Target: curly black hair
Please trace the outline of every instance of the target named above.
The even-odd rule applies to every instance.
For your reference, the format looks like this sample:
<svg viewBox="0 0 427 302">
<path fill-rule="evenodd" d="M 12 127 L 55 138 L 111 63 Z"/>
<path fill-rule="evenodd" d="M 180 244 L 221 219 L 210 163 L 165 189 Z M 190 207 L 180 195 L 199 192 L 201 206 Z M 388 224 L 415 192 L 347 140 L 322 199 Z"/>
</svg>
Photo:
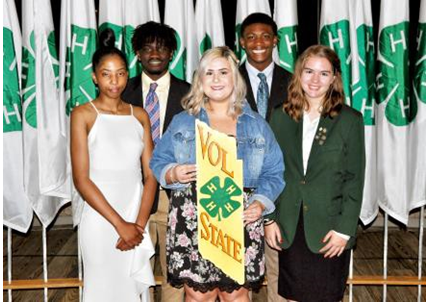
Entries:
<svg viewBox="0 0 427 302">
<path fill-rule="evenodd" d="M 177 43 L 175 35 L 175 30 L 169 26 L 165 24 L 161 24 L 153 21 L 151 21 L 137 26 L 133 34 L 132 39 L 132 44 L 133 50 L 136 54 L 144 45 L 152 43 L 155 41 L 160 45 L 169 48 L 173 53 L 177 48 Z"/>
</svg>

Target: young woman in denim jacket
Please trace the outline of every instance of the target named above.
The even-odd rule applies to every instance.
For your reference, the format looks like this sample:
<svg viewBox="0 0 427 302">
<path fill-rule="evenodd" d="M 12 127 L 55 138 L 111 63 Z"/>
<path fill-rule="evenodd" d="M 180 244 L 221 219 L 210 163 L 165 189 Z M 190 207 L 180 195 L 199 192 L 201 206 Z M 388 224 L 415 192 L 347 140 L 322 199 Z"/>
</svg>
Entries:
<svg viewBox="0 0 427 302">
<path fill-rule="evenodd" d="M 232 51 L 226 47 L 217 47 L 206 52 L 202 58 L 193 80 L 192 89 L 182 102 L 185 111 L 175 116 L 167 131 L 155 148 L 150 166 L 162 186 L 172 190 L 171 203 L 169 211 L 167 243 L 168 280 L 172 285 L 185 287 L 187 301 L 215 301 L 218 297 L 223 301 L 249 301 L 249 290 L 261 286 L 264 274 L 264 251 L 263 216 L 274 211 L 274 202 L 285 186 L 283 178 L 284 166 L 282 153 L 267 122 L 259 115 L 253 111 L 245 100 L 246 87 L 238 69 L 238 62 Z M 195 181 L 196 177 L 195 122 L 197 118 L 216 130 L 236 138 L 238 158 L 243 159 L 245 211 L 242 218 L 245 224 L 245 254 L 246 280 L 243 286 L 238 284 L 210 262 L 202 258 L 198 251 L 196 203 L 197 204 Z"/>
</svg>

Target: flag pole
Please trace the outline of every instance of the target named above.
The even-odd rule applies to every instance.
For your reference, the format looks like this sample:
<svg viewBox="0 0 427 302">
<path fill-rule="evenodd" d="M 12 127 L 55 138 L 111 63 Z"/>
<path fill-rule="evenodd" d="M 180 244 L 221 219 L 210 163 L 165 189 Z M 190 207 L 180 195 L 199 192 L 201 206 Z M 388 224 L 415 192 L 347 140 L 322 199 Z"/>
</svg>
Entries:
<svg viewBox="0 0 427 302">
<path fill-rule="evenodd" d="M 43 254 L 43 274 L 44 282 L 46 283 L 48 280 L 47 261 L 47 237 L 46 228 L 43 224 L 42 234 Z M 48 302 L 48 287 L 44 287 L 44 301 L 47 302 Z"/>
<path fill-rule="evenodd" d="M 354 257 L 353 249 L 351 249 L 350 261 L 349 276 L 350 279 L 353 279 L 353 275 Z M 349 302 L 353 302 L 353 283 L 350 283 L 349 286 Z"/>
<path fill-rule="evenodd" d="M 386 280 L 387 278 L 387 265 L 388 245 L 388 215 L 385 211 L 384 218 L 384 244 L 383 263 L 383 279 Z M 383 285 L 383 302 L 386 302 L 387 300 L 387 285 L 385 282 Z"/>
<path fill-rule="evenodd" d="M 7 230 L 7 246 L 8 254 L 7 261 L 8 279 L 8 283 L 11 284 L 12 280 L 12 232 L 10 227 L 8 227 Z M 12 302 L 12 290 L 10 289 L 8 289 L 8 301 L 11 302 Z"/>
<path fill-rule="evenodd" d="M 418 280 L 421 280 L 422 274 L 422 267 L 423 255 L 422 257 L 423 251 L 424 221 L 424 206 L 421 207 L 421 208 L 419 220 L 419 237 L 418 258 Z M 418 285 L 418 289 L 417 302 L 421 302 L 422 294 L 422 285 L 420 284 Z"/>
</svg>

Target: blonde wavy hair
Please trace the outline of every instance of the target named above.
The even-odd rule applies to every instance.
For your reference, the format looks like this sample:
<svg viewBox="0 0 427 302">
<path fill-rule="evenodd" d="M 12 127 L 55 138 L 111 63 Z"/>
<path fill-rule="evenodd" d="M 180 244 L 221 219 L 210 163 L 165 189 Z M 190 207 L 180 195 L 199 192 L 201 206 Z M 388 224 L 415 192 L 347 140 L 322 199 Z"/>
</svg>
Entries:
<svg viewBox="0 0 427 302">
<path fill-rule="evenodd" d="M 204 53 L 200 61 L 197 69 L 194 73 L 191 89 L 187 95 L 182 99 L 181 103 L 184 109 L 191 115 L 196 115 L 200 112 L 201 108 L 205 108 L 205 104 L 209 101 L 203 90 L 202 83 L 203 76 L 205 75 L 207 67 L 214 59 L 223 58 L 229 62 L 231 71 L 233 76 L 233 84 L 234 88 L 228 110 L 227 114 L 235 118 L 241 114 L 246 94 L 246 84 L 238 69 L 239 61 L 233 52 L 227 46 L 222 46 L 220 47 L 216 47 L 209 50 Z"/>
<path fill-rule="evenodd" d="M 328 60 L 332 67 L 335 78 L 325 96 L 322 106 L 323 107 L 322 116 L 327 116 L 334 117 L 339 114 L 345 99 L 341 74 L 340 60 L 335 52 L 328 47 L 321 45 L 313 45 L 306 49 L 299 57 L 295 65 L 293 76 L 288 87 L 288 99 L 283 106 L 284 111 L 292 118 L 296 121 L 298 121 L 302 118 L 304 111 L 309 109 L 309 104 L 305 96 L 301 83 L 301 77 L 308 59 L 313 57 L 324 58 Z"/>
</svg>

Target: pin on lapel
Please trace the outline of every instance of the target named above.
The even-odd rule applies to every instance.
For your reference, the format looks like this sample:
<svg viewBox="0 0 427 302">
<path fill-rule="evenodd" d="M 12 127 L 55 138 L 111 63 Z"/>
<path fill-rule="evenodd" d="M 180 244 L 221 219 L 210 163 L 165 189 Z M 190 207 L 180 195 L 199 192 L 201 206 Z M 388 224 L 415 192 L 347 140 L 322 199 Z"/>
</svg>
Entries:
<svg viewBox="0 0 427 302">
<path fill-rule="evenodd" d="M 324 144 L 327 137 L 327 129 L 324 127 L 319 127 L 317 134 L 315 136 L 315 140 L 319 143 L 317 144 L 322 145 Z"/>
</svg>

